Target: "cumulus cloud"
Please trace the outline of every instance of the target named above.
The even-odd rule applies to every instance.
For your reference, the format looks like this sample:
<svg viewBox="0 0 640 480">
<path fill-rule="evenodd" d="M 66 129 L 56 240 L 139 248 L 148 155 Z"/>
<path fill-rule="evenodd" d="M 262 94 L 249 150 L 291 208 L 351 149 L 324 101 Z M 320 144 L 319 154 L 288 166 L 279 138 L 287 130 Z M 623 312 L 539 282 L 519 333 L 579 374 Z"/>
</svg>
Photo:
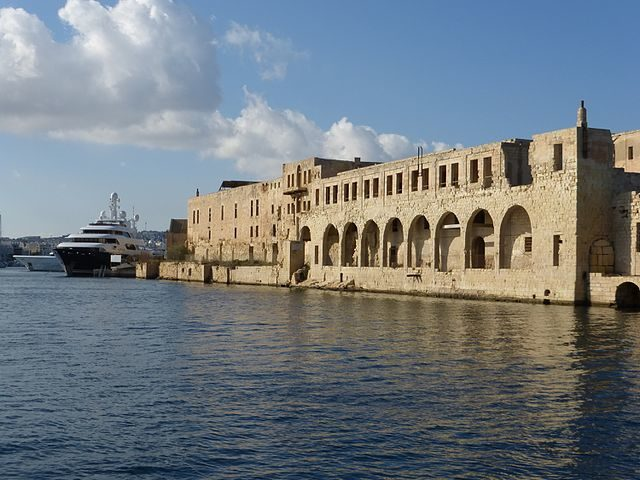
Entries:
<svg viewBox="0 0 640 480">
<path fill-rule="evenodd" d="M 189 11 L 170 0 L 120 0 L 110 7 L 91 0 L 68 0 L 59 13 L 60 19 L 70 27 L 71 39 L 66 43 L 57 42 L 39 18 L 20 9 L 0 8 L 0 130 L 17 133 L 41 133 L 59 139 L 201 152 L 204 157 L 233 161 L 239 170 L 262 177 L 279 174 L 281 164 L 312 156 L 347 159 L 359 156 L 365 161 L 385 161 L 415 154 L 417 144 L 427 148 L 427 142 L 414 143 L 403 135 L 377 132 L 369 126 L 352 124 L 345 116 L 324 130 L 300 111 L 273 109 L 263 97 L 244 88 L 245 104 L 239 116 L 228 118 L 219 112 L 218 72 L 215 60 L 215 44 L 209 31 Z M 257 61 L 271 76 L 286 71 L 286 60 L 294 51 L 289 42 L 234 24 L 225 37 L 227 42 L 259 53 Z M 437 150 L 450 147 L 439 142 L 431 142 L 432 149 Z"/>
<path fill-rule="evenodd" d="M 237 49 L 248 52 L 259 67 L 261 77 L 266 80 L 280 80 L 286 77 L 289 62 L 293 60 L 304 58 L 308 55 L 295 49 L 290 39 L 274 37 L 271 33 L 251 28 L 246 25 L 242 25 L 231 21 L 231 25 L 224 35 L 223 40 L 224 44 Z"/>
<path fill-rule="evenodd" d="M 72 40 L 66 43 L 57 43 L 41 20 L 21 9 L 7 8 L 0 9 L 0 112 L 0 129 L 13 132 L 48 131 L 54 124 L 57 130 L 85 130 L 107 128 L 113 125 L 134 125 L 144 122 L 148 116 L 168 111 L 211 111 L 219 105 L 215 51 L 210 33 L 184 8 L 168 0 L 121 0 L 111 7 L 89 0 L 69 0 L 59 12 L 59 18 L 71 28 Z"/>
</svg>

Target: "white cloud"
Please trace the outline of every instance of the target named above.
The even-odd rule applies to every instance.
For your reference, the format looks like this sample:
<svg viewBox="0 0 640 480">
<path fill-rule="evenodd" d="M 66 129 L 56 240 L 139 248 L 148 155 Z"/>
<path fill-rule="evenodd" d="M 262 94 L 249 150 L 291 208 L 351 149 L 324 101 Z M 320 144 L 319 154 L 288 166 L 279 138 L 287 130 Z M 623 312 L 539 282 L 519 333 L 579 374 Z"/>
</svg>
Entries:
<svg viewBox="0 0 640 480">
<path fill-rule="evenodd" d="M 219 112 L 218 73 L 215 61 L 215 45 L 208 30 L 184 8 L 168 0 L 120 0 L 113 6 L 104 6 L 93 0 L 68 0 L 58 15 L 71 29 L 72 37 L 68 43 L 56 42 L 40 19 L 20 9 L 4 8 L 0 12 L 0 130 L 18 133 L 41 133 L 59 139 L 201 152 L 204 157 L 234 161 L 239 170 L 261 177 L 278 175 L 282 164 L 311 156 L 348 159 L 358 156 L 364 161 L 383 161 L 414 155 L 417 145 L 427 146 L 426 142 L 413 143 L 405 136 L 393 133 L 378 133 L 369 126 L 355 125 L 344 117 L 325 130 L 299 111 L 272 109 L 264 98 L 245 89 L 245 106 L 236 118 L 227 118 Z M 267 75 L 276 76 L 286 71 L 287 61 L 295 52 L 288 41 L 235 24 L 225 37 L 229 44 L 250 48 Z M 432 142 L 433 149 L 449 148 L 445 143 Z"/>
<path fill-rule="evenodd" d="M 223 37 L 224 44 L 250 53 L 260 70 L 261 77 L 266 80 L 280 80 L 286 77 L 289 62 L 293 60 L 307 57 L 306 53 L 295 50 L 290 39 L 277 38 L 268 32 L 250 28 L 246 25 L 242 25 L 231 21 L 231 25 Z"/>
<path fill-rule="evenodd" d="M 145 121 L 148 116 L 170 111 L 211 111 L 219 105 L 215 48 L 211 43 L 211 35 L 188 11 L 169 0 L 121 0 L 112 7 L 86 0 L 68 0 L 58 15 L 72 30 L 72 40 L 67 43 L 57 43 L 41 20 L 21 9 L 0 8 L 0 112 L 0 129 L 14 132 L 49 131 L 53 125 L 58 130 L 86 130 L 108 128 L 114 125 L 134 125 Z"/>
</svg>

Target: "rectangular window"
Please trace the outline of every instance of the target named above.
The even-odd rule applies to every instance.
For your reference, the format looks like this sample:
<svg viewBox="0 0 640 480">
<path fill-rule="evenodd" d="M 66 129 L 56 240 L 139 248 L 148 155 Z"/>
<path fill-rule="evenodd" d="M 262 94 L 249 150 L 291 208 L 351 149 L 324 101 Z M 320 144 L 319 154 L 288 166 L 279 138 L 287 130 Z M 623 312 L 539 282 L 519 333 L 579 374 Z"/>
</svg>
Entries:
<svg viewBox="0 0 640 480">
<path fill-rule="evenodd" d="M 357 200 L 357 187 L 358 183 L 357 182 L 353 182 L 351 186 L 352 190 L 351 193 L 352 200 Z"/>
<path fill-rule="evenodd" d="M 412 171 L 411 172 L 411 191 L 417 191 L 418 189 L 418 180 L 419 176 L 418 174 L 418 170 L 414 170 Z"/>
<path fill-rule="evenodd" d="M 349 201 L 349 184 L 347 183 L 346 182 L 343 186 L 343 190 L 344 200 L 345 202 Z"/>
<path fill-rule="evenodd" d="M 237 238 L 237 228 L 234 227 L 234 238 Z"/>
<path fill-rule="evenodd" d="M 563 166 L 563 143 L 553 144 L 553 167 L 554 171 L 562 170 Z"/>
<path fill-rule="evenodd" d="M 325 187 L 325 204 L 330 204 L 330 198 L 331 190 L 329 186 Z"/>
<path fill-rule="evenodd" d="M 319 206 L 319 199 L 320 191 L 319 189 L 315 189 L 315 205 L 318 206 Z"/>
<path fill-rule="evenodd" d="M 250 226 L 250 237 L 253 237 L 253 226 Z"/>
<path fill-rule="evenodd" d="M 271 214 L 273 215 L 275 211 L 274 208 L 274 204 L 271 204 Z"/>
<path fill-rule="evenodd" d="M 303 173 L 303 183 L 306 184 L 307 182 L 307 173 L 306 169 Z"/>
<path fill-rule="evenodd" d="M 224 205 L 221 205 L 221 211 L 220 216 L 221 214 L 221 220 L 224 220 Z"/>
<path fill-rule="evenodd" d="M 425 190 L 429 189 L 429 169 L 427 168 L 423 168 L 422 171 L 422 190 Z"/>
<path fill-rule="evenodd" d="M 479 179 L 478 159 L 472 159 L 470 162 L 470 175 L 469 179 L 470 183 L 477 183 Z"/>
<path fill-rule="evenodd" d="M 451 185 L 455 187 L 459 187 L 459 163 L 455 163 L 451 164 Z"/>
<path fill-rule="evenodd" d="M 396 174 L 396 192 L 399 194 L 401 194 L 403 190 L 403 176 L 402 172 L 400 172 Z"/>
<path fill-rule="evenodd" d="M 236 202 L 234 205 L 234 218 L 238 218 L 237 217 L 238 206 Z"/>
<path fill-rule="evenodd" d="M 439 187 L 445 187 L 447 183 L 446 182 L 446 165 L 441 165 L 439 168 Z"/>
<path fill-rule="evenodd" d="M 629 146 L 628 149 L 628 160 L 633 160 L 634 157 L 633 146 Z"/>
<path fill-rule="evenodd" d="M 373 179 L 372 186 L 372 197 L 376 198 L 377 197 L 379 196 L 379 177 L 378 179 L 377 177 Z"/>
<path fill-rule="evenodd" d="M 389 175 L 385 178 L 387 179 L 386 186 L 386 194 L 389 196 L 393 194 L 393 176 L 391 175 Z"/>
<path fill-rule="evenodd" d="M 208 209 L 208 222 L 211 223 L 212 219 L 212 210 L 210 206 Z"/>
<path fill-rule="evenodd" d="M 259 216 L 259 201 L 257 198 L 255 201 L 255 215 L 258 216 Z"/>
<path fill-rule="evenodd" d="M 483 160 L 483 187 L 487 187 L 491 186 L 493 182 L 492 179 L 493 176 L 492 171 L 492 157 L 484 157 Z"/>
<path fill-rule="evenodd" d="M 253 217 L 254 209 L 254 202 L 252 199 L 250 202 L 250 216 Z"/>
<path fill-rule="evenodd" d="M 371 180 L 368 179 L 364 180 L 364 198 L 367 199 L 369 198 L 370 194 L 370 181 Z"/>
<path fill-rule="evenodd" d="M 259 226 L 256 225 L 255 230 L 255 236 L 258 237 L 259 235 Z"/>
<path fill-rule="evenodd" d="M 317 245 L 315 245 L 314 250 L 314 263 L 317 264 L 318 264 L 319 260 L 319 246 Z"/>
<path fill-rule="evenodd" d="M 527 253 L 531 253 L 532 251 L 532 237 L 530 236 L 525 236 L 524 239 L 524 252 Z"/>
<path fill-rule="evenodd" d="M 196 224 L 196 210 L 194 209 L 192 213 L 192 224 Z"/>
<path fill-rule="evenodd" d="M 560 235 L 553 235 L 553 266 L 559 266 L 560 262 L 560 252 L 561 244 L 563 243 Z"/>
<path fill-rule="evenodd" d="M 334 204 L 337 204 L 338 200 L 338 185 L 335 185 L 332 187 L 333 191 L 332 200 Z"/>
<path fill-rule="evenodd" d="M 196 223 L 199 224 L 200 222 L 200 211 L 198 208 L 196 218 Z"/>
<path fill-rule="evenodd" d="M 211 231 L 209 227 L 208 234 L 208 240 L 211 241 Z"/>
<path fill-rule="evenodd" d="M 287 204 L 287 214 L 291 214 L 291 204 Z"/>
</svg>

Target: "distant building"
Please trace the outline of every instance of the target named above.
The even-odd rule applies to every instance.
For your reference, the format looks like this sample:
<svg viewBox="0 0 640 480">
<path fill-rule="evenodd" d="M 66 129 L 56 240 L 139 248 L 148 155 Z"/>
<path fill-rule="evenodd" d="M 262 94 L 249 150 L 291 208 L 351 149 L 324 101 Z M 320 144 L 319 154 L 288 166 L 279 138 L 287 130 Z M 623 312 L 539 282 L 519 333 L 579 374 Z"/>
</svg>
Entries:
<svg viewBox="0 0 640 480">
<path fill-rule="evenodd" d="M 166 233 L 166 253 L 167 259 L 178 259 L 182 257 L 186 248 L 187 238 L 187 231 L 188 227 L 187 223 L 187 219 L 171 219 L 169 229 Z"/>
<path fill-rule="evenodd" d="M 283 165 L 280 178 L 246 185 L 225 182 L 221 191 L 191 198 L 188 203 L 187 244 L 196 259 L 205 262 L 242 262 L 287 267 L 286 278 L 305 264 L 309 267 L 307 283 L 351 282 L 355 287 L 376 291 L 395 291 L 473 297 L 524 299 L 581 303 L 640 300 L 640 178 L 640 167 L 640 131 L 613 134 L 607 129 L 588 128 L 585 108 L 580 106 L 576 127 L 535 135 L 530 139 L 512 139 L 473 147 L 443 151 L 380 164 L 313 158 Z"/>
</svg>

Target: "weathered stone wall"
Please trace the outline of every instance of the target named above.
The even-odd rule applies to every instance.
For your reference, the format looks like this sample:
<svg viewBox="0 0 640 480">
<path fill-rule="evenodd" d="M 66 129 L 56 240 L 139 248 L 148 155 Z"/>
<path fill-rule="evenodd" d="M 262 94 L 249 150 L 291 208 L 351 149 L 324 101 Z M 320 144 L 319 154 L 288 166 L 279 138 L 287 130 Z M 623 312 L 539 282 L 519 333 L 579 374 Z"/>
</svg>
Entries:
<svg viewBox="0 0 640 480">
<path fill-rule="evenodd" d="M 239 268 L 213 267 L 213 281 L 271 284 L 287 283 L 293 272 L 304 264 L 310 266 L 308 284 L 333 284 L 348 281 L 356 288 L 449 295 L 496 297 L 563 302 L 589 302 L 592 286 L 590 273 L 619 274 L 637 273 L 637 226 L 640 222 L 640 201 L 624 192 L 640 191 L 640 176 L 613 167 L 613 151 L 618 147 L 609 131 L 580 126 L 536 135 L 530 140 L 515 139 L 462 149 L 456 149 L 379 164 L 312 158 L 284 165 L 280 178 L 189 199 L 188 242 L 197 262 L 246 262 Z M 171 275 L 186 277 L 182 270 Z"/>
<path fill-rule="evenodd" d="M 212 278 L 211 274 L 212 270 L 210 264 L 205 264 L 197 262 L 178 262 L 166 261 L 159 264 L 159 273 L 158 278 L 165 280 L 196 281 L 206 283 L 210 282 Z"/>
</svg>

